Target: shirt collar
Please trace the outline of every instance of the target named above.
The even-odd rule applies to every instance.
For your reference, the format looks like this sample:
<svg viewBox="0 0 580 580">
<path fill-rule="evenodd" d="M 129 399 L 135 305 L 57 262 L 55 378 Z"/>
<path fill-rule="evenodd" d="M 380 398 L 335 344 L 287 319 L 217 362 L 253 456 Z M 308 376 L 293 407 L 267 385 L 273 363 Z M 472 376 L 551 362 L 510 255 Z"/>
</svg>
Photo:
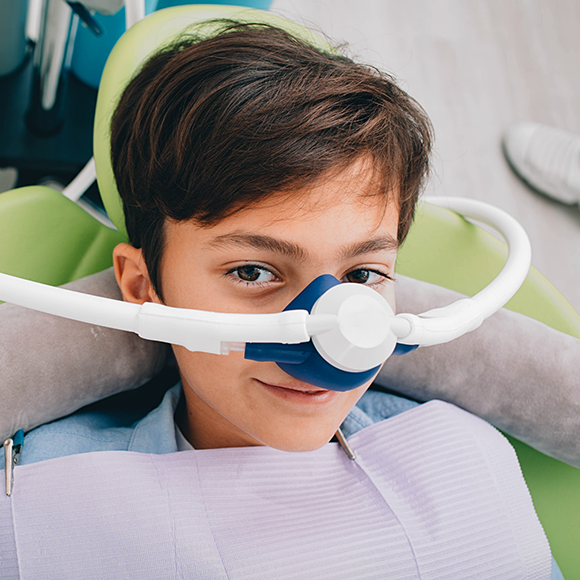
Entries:
<svg viewBox="0 0 580 580">
<path fill-rule="evenodd" d="M 136 425 L 128 447 L 129 451 L 160 454 L 171 453 L 194 448 L 183 438 L 189 447 L 179 444 L 174 417 L 182 392 L 182 385 L 180 381 L 167 391 L 160 405 L 139 421 Z M 355 406 L 351 411 L 341 426 L 344 436 L 347 437 L 368 426 L 372 425 L 374 421 L 359 407 Z"/>
<path fill-rule="evenodd" d="M 182 393 L 182 386 L 180 382 L 167 391 L 160 405 L 154 409 L 136 424 L 128 447 L 128 451 L 159 454 L 178 452 L 175 429 L 174 415 Z"/>
</svg>

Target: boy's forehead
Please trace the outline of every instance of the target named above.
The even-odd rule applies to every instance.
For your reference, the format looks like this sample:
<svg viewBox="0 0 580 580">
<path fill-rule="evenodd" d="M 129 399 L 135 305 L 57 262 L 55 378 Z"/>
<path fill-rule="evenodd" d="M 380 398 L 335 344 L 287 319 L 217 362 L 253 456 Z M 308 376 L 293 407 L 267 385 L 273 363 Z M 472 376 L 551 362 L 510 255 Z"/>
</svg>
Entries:
<svg viewBox="0 0 580 580">
<path fill-rule="evenodd" d="M 181 236 L 191 234 L 204 248 L 219 248 L 241 246 L 265 249 L 270 247 L 278 252 L 301 259 L 299 248 L 313 248 L 317 243 L 337 248 L 356 246 L 364 244 L 377 248 L 396 250 L 399 219 L 398 195 L 380 186 L 367 160 L 358 160 L 345 168 L 322 174 L 313 184 L 291 186 L 244 207 L 210 226 L 198 224 L 195 220 L 187 222 L 170 222 L 174 227 L 169 227 L 167 242 L 179 231 Z"/>
<path fill-rule="evenodd" d="M 399 215 L 398 207 L 393 201 L 385 203 L 384 198 L 378 196 L 366 197 L 357 192 L 335 196 L 330 190 L 313 192 L 314 198 L 294 198 L 284 193 L 242 210 L 210 227 L 201 227 L 192 222 L 179 222 L 169 229 L 167 242 L 193 243 L 200 249 L 208 250 L 251 249 L 284 255 L 298 262 L 307 260 L 317 254 L 328 251 L 343 259 L 379 251 L 396 252 L 398 248 L 397 238 Z"/>
<path fill-rule="evenodd" d="M 379 228 L 383 225 L 398 224 L 399 212 L 399 197 L 397 189 L 387 189 L 381 176 L 377 176 L 369 159 L 363 157 L 345 167 L 341 167 L 322 173 L 312 184 L 290 186 L 279 192 L 275 192 L 261 200 L 239 210 L 231 221 L 240 222 L 269 224 L 281 228 L 293 226 L 297 223 L 310 222 L 335 221 L 338 227 L 342 222 L 356 222 L 360 228 L 365 224 L 371 228 Z"/>
</svg>

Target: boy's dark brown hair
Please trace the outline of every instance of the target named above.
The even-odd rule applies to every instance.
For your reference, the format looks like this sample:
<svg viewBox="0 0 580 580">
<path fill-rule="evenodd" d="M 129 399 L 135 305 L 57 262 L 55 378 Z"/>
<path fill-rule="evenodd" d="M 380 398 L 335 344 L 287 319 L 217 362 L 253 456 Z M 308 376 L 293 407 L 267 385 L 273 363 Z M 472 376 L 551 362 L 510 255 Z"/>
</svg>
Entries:
<svg viewBox="0 0 580 580">
<path fill-rule="evenodd" d="M 432 126 L 422 108 L 393 82 L 393 78 L 338 54 L 320 50 L 281 29 L 267 25 L 221 22 L 219 33 L 208 37 L 189 35 L 150 58 L 124 91 L 112 121 L 111 151 L 113 170 L 123 203 L 127 230 L 131 243 L 142 251 L 155 292 L 162 299 L 159 269 L 164 243 L 163 224 L 167 218 L 179 221 L 192 219 L 202 226 L 209 226 L 276 193 L 286 192 L 312 184 L 325 172 L 343 168 L 364 156 L 373 162 L 373 195 L 381 195 L 385 203 L 397 203 L 400 213 L 397 240 L 404 241 L 413 218 L 416 201 L 428 170 Z"/>
</svg>

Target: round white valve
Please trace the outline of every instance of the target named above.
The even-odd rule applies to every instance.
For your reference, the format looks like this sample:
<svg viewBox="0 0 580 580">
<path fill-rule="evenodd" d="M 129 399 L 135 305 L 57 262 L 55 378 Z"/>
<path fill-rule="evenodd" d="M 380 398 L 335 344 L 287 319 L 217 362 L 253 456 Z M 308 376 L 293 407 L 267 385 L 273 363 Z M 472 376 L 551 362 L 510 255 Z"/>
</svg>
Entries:
<svg viewBox="0 0 580 580">
<path fill-rule="evenodd" d="M 394 350 L 397 339 L 390 327 L 395 315 L 388 302 L 374 290 L 359 284 L 346 284 L 336 285 L 320 297 L 312 309 L 312 314 L 331 314 L 337 317 L 338 325 L 329 331 L 313 336 L 312 340 L 317 350 L 326 361 L 339 369 L 350 372 L 359 372 L 366 371 L 383 363 Z"/>
</svg>

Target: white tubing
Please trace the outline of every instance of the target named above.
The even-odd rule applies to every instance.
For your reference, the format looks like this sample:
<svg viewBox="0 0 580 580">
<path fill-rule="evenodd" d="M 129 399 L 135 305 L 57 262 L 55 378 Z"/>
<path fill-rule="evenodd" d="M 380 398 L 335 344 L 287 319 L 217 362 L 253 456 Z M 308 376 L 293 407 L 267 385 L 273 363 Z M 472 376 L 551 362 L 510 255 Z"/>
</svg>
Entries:
<svg viewBox="0 0 580 580">
<path fill-rule="evenodd" d="M 227 343 L 263 342 L 298 343 L 307 342 L 311 336 L 324 334 L 338 325 L 345 324 L 346 336 L 353 332 L 368 346 L 364 326 L 371 328 L 378 318 L 366 316 L 359 317 L 348 313 L 341 323 L 342 301 L 338 306 L 339 313 L 323 312 L 310 315 L 304 310 L 293 310 L 271 314 L 252 314 L 218 313 L 169 307 L 148 302 L 140 305 L 99 297 L 41 284 L 0 273 L 0 300 L 39 311 L 83 322 L 120 330 L 136 332 L 143 338 L 182 345 L 190 350 L 219 354 L 228 352 Z M 447 342 L 477 328 L 481 322 L 502 307 L 517 291 L 527 276 L 531 261 L 531 250 L 528 238 L 520 224 L 506 213 L 485 203 L 461 198 L 441 199 L 437 198 L 429 201 L 490 225 L 504 236 L 509 246 L 508 258 L 500 274 L 483 290 L 470 299 L 463 299 L 443 308 L 431 310 L 418 316 L 405 313 L 397 315 L 389 323 L 390 314 L 383 316 L 382 324 L 388 324 L 392 332 L 402 344 L 427 346 Z M 367 288 L 358 286 L 357 293 L 371 291 Z"/>
<path fill-rule="evenodd" d="M 0 273 L 0 300 L 20 306 L 82 322 L 123 330 L 136 332 L 137 318 L 141 307 L 138 305 L 68 290 L 63 288 L 50 286 Z"/>
<path fill-rule="evenodd" d="M 135 332 L 143 338 L 184 346 L 193 351 L 219 354 L 223 351 L 221 342 L 268 342 L 297 343 L 308 342 L 310 337 L 307 321 L 311 332 L 322 332 L 337 324 L 336 318 L 325 316 L 310 316 L 306 310 L 295 310 L 270 314 L 252 314 L 220 313 L 178 308 L 147 302 L 141 305 L 100 297 L 42 284 L 0 273 L 0 300 L 20 306 L 82 322 L 119 330 Z"/>
<path fill-rule="evenodd" d="M 135 24 L 141 20 L 145 17 L 145 4 L 144 0 L 125 0 L 125 12 L 126 30 L 128 30 Z"/>
<path fill-rule="evenodd" d="M 222 354 L 224 350 L 221 343 L 245 343 L 249 342 L 292 343 L 308 342 L 310 338 L 306 329 L 306 321 L 310 315 L 306 310 L 294 310 L 269 314 L 251 314 L 221 313 L 169 307 L 154 303 L 148 302 L 143 304 L 139 316 L 136 331 L 142 338 L 181 345 L 194 352 Z"/>
<path fill-rule="evenodd" d="M 434 309 L 417 316 L 404 313 L 396 316 L 407 320 L 412 326 L 411 332 L 403 338 L 398 339 L 402 344 L 427 346 L 447 342 L 477 328 L 483 321 L 502 307 L 518 290 L 528 274 L 531 262 L 531 246 L 525 230 L 514 218 L 500 209 L 480 201 L 463 198 L 449 198 L 429 197 L 424 200 L 434 205 L 447 208 L 492 227 L 504 237 L 508 245 L 508 257 L 504 266 L 500 273 L 490 284 L 471 299 L 461 300 L 443 308 Z"/>
<path fill-rule="evenodd" d="M 94 158 L 91 158 L 77 176 L 72 180 L 70 184 L 66 186 L 62 192 L 63 195 L 72 201 L 78 201 L 80 198 L 96 179 L 96 171 Z"/>
<path fill-rule="evenodd" d="M 95 219 L 107 227 L 117 232 L 117 229 L 110 219 L 106 213 L 105 213 L 88 199 L 81 198 L 75 203 Z"/>
</svg>

